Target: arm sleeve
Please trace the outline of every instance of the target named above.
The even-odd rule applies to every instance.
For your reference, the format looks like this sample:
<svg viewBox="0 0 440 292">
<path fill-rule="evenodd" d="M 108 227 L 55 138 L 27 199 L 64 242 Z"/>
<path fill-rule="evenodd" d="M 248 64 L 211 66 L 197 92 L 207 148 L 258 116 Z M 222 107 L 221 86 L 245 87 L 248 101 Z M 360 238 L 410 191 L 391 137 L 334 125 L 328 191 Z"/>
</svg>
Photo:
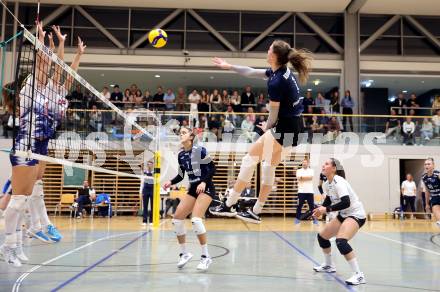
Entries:
<svg viewBox="0 0 440 292">
<path fill-rule="evenodd" d="M 342 198 L 341 196 L 341 201 L 338 203 L 326 207 L 327 211 L 327 212 L 338 211 L 349 208 L 350 206 L 350 200 L 349 196 L 343 196 Z"/>
<path fill-rule="evenodd" d="M 253 78 L 266 79 L 267 77 L 266 73 L 266 69 L 256 69 L 246 66 L 244 66 L 232 65 L 231 70 L 241 75 L 246 77 Z"/>
<path fill-rule="evenodd" d="M 331 200 L 329 196 L 325 196 L 327 197 L 325 198 L 323 204 L 322 202 L 322 206 L 327 207 L 331 205 Z"/>
<path fill-rule="evenodd" d="M 184 179 L 185 170 L 183 166 L 180 164 L 180 160 L 179 162 L 179 167 L 178 174 L 171 180 L 171 184 L 174 185 L 180 182 Z"/>
</svg>

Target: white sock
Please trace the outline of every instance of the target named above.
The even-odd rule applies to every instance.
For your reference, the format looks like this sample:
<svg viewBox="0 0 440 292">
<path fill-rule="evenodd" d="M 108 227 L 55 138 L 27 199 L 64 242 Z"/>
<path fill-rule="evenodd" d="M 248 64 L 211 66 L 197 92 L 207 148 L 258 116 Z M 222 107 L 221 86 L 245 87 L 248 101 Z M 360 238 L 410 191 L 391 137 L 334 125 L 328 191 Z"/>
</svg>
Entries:
<svg viewBox="0 0 440 292">
<path fill-rule="evenodd" d="M 362 272 L 360 271 L 358 263 L 356 258 L 352 258 L 354 259 L 348 261 L 349 264 L 351 268 L 354 273 L 358 273 Z"/>
<path fill-rule="evenodd" d="M 187 244 L 183 243 L 181 244 L 180 245 L 181 253 L 183 254 L 187 253 L 186 245 Z"/>
<path fill-rule="evenodd" d="M 202 255 L 207 256 L 205 257 L 209 257 L 208 246 L 207 244 L 203 244 L 205 245 L 201 245 L 202 249 Z"/>
<path fill-rule="evenodd" d="M 325 265 L 328 266 L 333 266 L 332 258 L 331 253 L 324 253 L 325 259 Z"/>
<path fill-rule="evenodd" d="M 231 206 L 236 204 L 237 203 L 239 198 L 241 194 L 242 193 L 237 192 L 233 189 L 231 189 L 231 190 L 228 197 L 226 201 L 226 205 L 227 207 L 231 207 Z"/>
<path fill-rule="evenodd" d="M 258 198 L 257 201 L 253 207 L 253 212 L 258 215 L 259 214 L 260 214 L 264 206 L 265 202 L 261 202 Z"/>
<path fill-rule="evenodd" d="M 17 244 L 17 235 L 16 231 L 20 216 L 25 207 L 26 201 L 27 201 L 27 197 L 23 195 L 13 195 L 9 204 L 5 212 L 5 245 L 12 248 L 15 248 Z"/>
<path fill-rule="evenodd" d="M 42 230 L 41 219 L 40 215 L 41 213 L 40 208 L 41 210 L 41 197 L 40 195 L 43 191 L 43 187 L 42 182 L 43 181 L 39 180 L 34 184 L 34 187 L 31 195 L 29 198 L 29 208 L 31 223 L 30 230 L 33 232 L 38 232 Z"/>
<path fill-rule="evenodd" d="M 16 229 L 16 238 L 17 246 L 22 246 L 23 244 L 23 240 L 22 227 L 24 215 L 24 209 L 19 215 L 18 223 Z"/>
<path fill-rule="evenodd" d="M 48 216 L 48 215 L 44 199 L 44 193 L 42 193 L 40 197 L 39 203 L 40 219 L 41 224 L 44 230 L 48 229 L 47 228 L 47 226 L 52 225 L 52 224 Z"/>
</svg>

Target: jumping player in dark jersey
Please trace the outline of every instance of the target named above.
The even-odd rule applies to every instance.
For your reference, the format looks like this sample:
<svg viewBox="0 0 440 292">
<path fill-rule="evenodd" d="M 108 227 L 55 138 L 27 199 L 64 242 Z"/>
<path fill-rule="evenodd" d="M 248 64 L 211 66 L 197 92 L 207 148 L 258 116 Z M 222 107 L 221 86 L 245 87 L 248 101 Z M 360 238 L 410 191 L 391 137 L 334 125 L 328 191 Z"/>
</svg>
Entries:
<svg viewBox="0 0 440 292">
<path fill-rule="evenodd" d="M 189 185 L 187 193 L 180 202 L 175 213 L 172 221 L 174 228 L 181 250 L 177 267 L 182 269 L 188 261 L 194 256 L 186 250 L 186 233 L 184 223 L 185 218 L 192 213 L 191 223 L 192 221 L 193 230 L 197 236 L 202 249 L 202 254 L 200 262 L 197 267 L 197 270 L 206 271 L 212 262 L 208 252 L 206 230 L 202 218 L 205 214 L 215 194 L 215 190 L 212 178 L 215 172 L 215 165 L 204 147 L 194 145 L 193 141 L 195 136 L 189 128 L 181 128 L 180 133 L 180 137 L 183 149 L 178 156 L 179 172 L 177 176 L 164 184 L 164 190 L 182 181 L 184 177 L 185 171 L 188 175 L 189 181 Z"/>
<path fill-rule="evenodd" d="M 277 40 L 272 43 L 267 53 L 267 61 L 270 65 L 270 69 L 256 69 L 244 66 L 231 65 L 222 59 L 216 58 L 213 61 L 215 65 L 223 69 L 231 70 L 247 77 L 261 78 L 267 80 L 268 93 L 270 101 L 268 106 L 269 110 L 268 120 L 259 126 L 265 133 L 250 147 L 247 155 L 243 158 L 238 177 L 228 199 L 219 206 L 209 210 L 212 214 L 220 216 L 235 217 L 253 223 L 261 223 L 260 214 L 274 183 L 275 177 L 275 169 L 283 159 L 289 155 L 293 147 L 297 146 L 301 123 L 300 116 L 303 110 L 302 99 L 297 79 L 288 65 L 290 63 L 298 74 L 299 80 L 302 84 L 307 81 L 312 59 L 311 54 L 304 50 L 297 50 L 284 41 Z M 237 203 L 241 193 L 252 178 L 256 166 L 262 161 L 262 177 L 260 192 L 257 201 L 252 210 L 248 210 L 237 214 L 233 206 Z"/>
<path fill-rule="evenodd" d="M 425 187 L 426 193 L 425 191 L 426 204 L 425 208 L 428 213 L 431 209 L 436 219 L 436 223 L 439 228 L 440 226 L 440 171 L 433 169 L 435 168 L 434 159 L 429 157 L 424 163 L 426 173 L 424 173 L 422 177 L 422 181 Z"/>
</svg>

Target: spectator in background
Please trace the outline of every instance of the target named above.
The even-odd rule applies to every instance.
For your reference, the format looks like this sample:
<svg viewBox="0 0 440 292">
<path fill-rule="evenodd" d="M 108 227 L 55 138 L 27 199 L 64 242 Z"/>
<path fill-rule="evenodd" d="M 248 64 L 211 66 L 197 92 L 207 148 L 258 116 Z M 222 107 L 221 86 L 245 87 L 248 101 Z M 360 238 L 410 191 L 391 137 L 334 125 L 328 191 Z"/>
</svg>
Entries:
<svg viewBox="0 0 440 292">
<path fill-rule="evenodd" d="M 321 114 L 318 118 L 318 122 L 323 125 L 325 130 L 327 129 L 327 124 L 329 123 L 329 119 L 327 115 L 326 110 L 323 108 L 321 108 L 319 113 Z"/>
<path fill-rule="evenodd" d="M 88 214 L 91 214 L 92 202 L 95 198 L 95 192 L 90 186 L 89 188 L 89 184 L 87 180 L 86 179 L 83 183 L 83 187 L 77 190 L 76 198 L 76 202 L 78 206 L 77 218 L 81 218 L 83 215 L 83 210 L 86 210 Z"/>
<path fill-rule="evenodd" d="M 134 99 L 134 95 L 132 95 L 131 90 L 127 88 L 124 92 L 124 96 L 123 100 L 124 104 L 124 109 L 131 109 L 133 107 Z"/>
<path fill-rule="evenodd" d="M 209 108 L 208 99 L 208 95 L 207 97 L 206 92 L 202 91 L 202 94 L 200 102 L 198 105 L 198 112 L 207 113 L 210 111 Z M 206 94 L 203 94 L 204 93 Z"/>
<path fill-rule="evenodd" d="M 106 86 L 104 86 L 102 91 L 101 92 L 102 95 L 108 100 L 110 100 L 111 96 L 110 91 L 109 93 L 109 88 Z"/>
<path fill-rule="evenodd" d="M 244 120 L 242 121 L 241 126 L 242 131 L 244 136 L 245 136 L 247 141 L 245 142 L 253 142 L 254 136 L 254 122 L 252 122 L 249 116 L 246 116 Z M 260 121 L 263 122 L 265 121 Z"/>
<path fill-rule="evenodd" d="M 306 113 L 310 113 L 309 109 L 310 107 L 313 111 L 313 106 L 315 106 L 315 100 L 313 98 L 312 93 L 311 91 L 307 91 L 306 94 L 306 96 L 303 101 L 303 105 L 304 107 L 303 112 Z"/>
<path fill-rule="evenodd" d="M 220 95 L 218 90 L 214 88 L 213 92 L 210 97 L 211 109 L 212 112 L 222 112 L 223 110 L 222 98 Z"/>
<path fill-rule="evenodd" d="M 401 187 L 401 193 L 403 197 L 403 209 L 402 207 L 403 212 L 406 212 L 408 208 L 408 205 L 411 209 L 411 213 L 416 211 L 415 205 L 415 201 L 417 192 L 417 187 L 413 179 L 412 175 L 408 173 L 406 176 L 406 180 L 402 182 Z"/>
<path fill-rule="evenodd" d="M 298 203 L 297 207 L 296 212 L 295 224 L 299 224 L 301 219 L 301 211 L 303 206 L 306 201 L 308 205 L 309 212 L 311 212 L 315 209 L 314 202 L 314 191 L 313 186 L 314 170 L 309 167 L 309 162 L 308 158 L 305 158 L 302 163 L 302 168 L 297 170 L 296 175 L 298 182 Z M 317 219 L 313 217 L 313 224 L 317 225 L 318 223 Z"/>
<path fill-rule="evenodd" d="M 261 112 L 261 110 L 264 106 L 265 108 L 267 104 L 268 103 L 264 95 L 264 93 L 260 93 L 257 100 L 257 112 Z"/>
<path fill-rule="evenodd" d="M 340 102 L 340 97 L 339 92 L 340 91 L 336 90 L 332 92 L 330 104 L 330 109 L 332 114 L 340 114 L 340 107 L 341 109 Z M 336 120 L 338 121 L 340 130 L 343 130 L 342 120 L 340 116 L 335 116 Z"/>
<path fill-rule="evenodd" d="M 96 105 L 93 105 L 92 107 L 92 111 L 90 112 L 89 123 L 89 124 L 94 131 L 101 132 L 102 130 L 103 121 L 102 116 L 102 112 L 98 110 Z"/>
<path fill-rule="evenodd" d="M 324 114 L 329 114 L 330 112 L 330 100 L 325 99 L 322 93 L 323 92 L 318 92 L 315 101 L 316 111 L 314 112 L 318 113 L 322 113 L 322 110 L 324 110 Z"/>
<path fill-rule="evenodd" d="M 148 89 L 144 91 L 143 97 L 143 101 L 145 105 L 145 108 L 148 108 L 148 103 L 152 101 L 152 97 L 150 92 Z"/>
<path fill-rule="evenodd" d="M 201 97 L 197 91 L 197 90 L 194 89 L 188 96 L 188 100 L 190 104 L 190 114 L 193 118 L 192 122 L 191 120 L 190 122 L 190 126 L 193 127 L 197 124 L 198 120 L 198 105 L 201 99 Z"/>
<path fill-rule="evenodd" d="M 162 86 L 158 86 L 157 88 L 157 92 L 156 93 L 153 97 L 153 102 L 157 103 L 154 106 L 155 108 L 163 110 L 164 108 L 163 101 L 164 103 L 164 95 Z"/>
<path fill-rule="evenodd" d="M 235 128 L 236 125 L 237 127 L 237 116 L 233 110 L 233 108 L 230 104 L 228 107 L 227 105 L 227 109 L 224 115 L 225 120 L 229 120 Z"/>
<path fill-rule="evenodd" d="M 353 113 L 354 103 L 350 90 L 346 90 L 344 98 L 343 98 L 341 103 L 342 109 L 342 113 L 345 115 L 352 115 Z M 353 121 L 352 116 L 347 116 L 349 117 L 344 116 L 343 119 L 343 127 L 345 131 L 348 131 L 348 126 L 347 121 L 349 122 L 350 126 L 350 131 L 353 131 Z"/>
<path fill-rule="evenodd" d="M 136 94 L 137 89 L 138 91 L 138 86 L 136 84 L 132 84 L 130 87 L 130 91 L 132 96 L 135 96 Z"/>
<path fill-rule="evenodd" d="M 328 123 L 327 130 L 328 130 L 326 135 L 327 137 L 326 141 L 332 141 L 336 139 L 340 132 L 340 127 L 339 122 L 335 116 L 332 116 L 329 122 Z"/>
<path fill-rule="evenodd" d="M 436 114 L 432 117 L 432 121 L 433 125 L 434 133 L 435 136 L 439 136 L 440 134 L 440 109 L 438 109 L 437 111 L 436 109 Z"/>
<path fill-rule="evenodd" d="M 222 101 L 224 105 L 224 109 L 225 108 L 229 105 L 231 105 L 231 99 L 229 94 L 227 90 L 225 89 L 223 90 L 222 91 L 222 96 L 221 94 Z"/>
<path fill-rule="evenodd" d="M 135 93 L 134 102 L 133 108 L 136 109 L 140 109 L 144 107 L 142 92 L 139 88 Z"/>
<path fill-rule="evenodd" d="M 264 132 L 259 126 L 263 125 L 266 121 L 266 116 L 264 115 L 258 115 L 257 119 L 254 124 L 253 130 L 258 136 L 259 137 L 263 135 L 264 133 Z M 267 108 L 263 108 L 264 112 L 266 109 Z M 243 124 L 242 127 L 243 129 Z"/>
<path fill-rule="evenodd" d="M 410 145 L 410 144 L 414 145 L 415 143 L 415 131 L 416 129 L 415 124 L 412 120 L 411 117 L 407 117 L 405 122 L 403 123 L 402 128 L 403 137 L 404 137 L 403 145 Z"/>
<path fill-rule="evenodd" d="M 164 94 L 164 98 L 165 106 L 167 110 L 174 110 L 175 108 L 175 103 L 174 105 L 175 99 L 175 95 L 172 90 L 171 88 L 168 88 L 166 93 Z"/>
<path fill-rule="evenodd" d="M 221 135 L 221 126 L 220 122 L 215 115 L 212 115 L 208 123 L 208 127 L 210 131 L 211 132 L 216 136 L 218 141 Z"/>
<path fill-rule="evenodd" d="M 323 124 L 321 124 L 317 116 L 315 115 L 311 117 L 311 121 L 308 130 L 308 143 L 310 143 L 310 145 L 313 141 L 313 135 L 316 133 L 323 133 L 325 132 L 325 128 Z"/>
<path fill-rule="evenodd" d="M 440 95 L 436 95 L 434 98 L 432 106 L 432 109 L 435 111 L 439 109 L 440 109 Z"/>
<path fill-rule="evenodd" d="M 406 106 L 406 102 L 403 92 L 399 93 L 397 99 L 396 98 L 392 104 L 391 104 L 394 108 L 396 111 L 397 115 L 399 115 L 399 116 L 404 114 L 404 112 L 402 108 Z"/>
<path fill-rule="evenodd" d="M 245 87 L 245 91 L 242 93 L 241 98 L 241 104 L 245 106 L 249 105 L 254 105 L 255 103 L 255 96 L 252 92 L 251 88 L 249 85 Z"/>
<path fill-rule="evenodd" d="M 393 117 L 389 117 L 386 123 L 385 130 L 384 134 L 379 136 L 374 137 L 377 139 L 386 139 L 388 136 L 393 135 L 394 140 L 397 140 L 397 138 L 399 134 L 401 125 L 400 120 L 397 116 L 397 113 L 395 109 L 391 109 L 391 116 Z"/>
<path fill-rule="evenodd" d="M 410 108 L 418 108 L 420 107 L 417 97 L 415 93 L 412 93 L 406 103 L 406 106 Z"/>
<path fill-rule="evenodd" d="M 253 123 L 255 123 L 256 119 L 256 117 L 255 112 L 253 107 L 248 107 L 247 111 L 248 115 L 246 115 L 250 117 L 250 121 Z"/>
<path fill-rule="evenodd" d="M 182 87 L 178 88 L 175 103 L 176 101 L 176 111 L 184 111 L 185 109 L 185 105 L 187 102 L 186 95 L 184 90 Z"/>
<path fill-rule="evenodd" d="M 147 225 L 148 223 L 152 226 L 153 218 L 153 192 L 154 186 L 153 169 L 153 165 L 154 167 L 153 161 L 148 161 L 144 171 L 144 178 L 142 191 L 143 211 L 143 221 L 142 225 Z"/>
<path fill-rule="evenodd" d="M 424 118 L 423 121 L 421 129 L 421 145 L 422 145 L 429 141 L 433 138 L 433 126 L 431 122 L 426 118 Z"/>
<path fill-rule="evenodd" d="M 241 107 L 240 105 L 241 101 L 241 97 L 239 95 L 237 90 L 234 90 L 230 99 L 231 101 L 231 103 L 235 112 L 239 112 L 241 111 Z"/>
<path fill-rule="evenodd" d="M 71 108 L 76 109 L 85 109 L 86 107 L 87 106 L 83 103 L 87 103 L 87 100 L 84 100 L 84 96 L 81 87 L 81 85 L 77 84 L 75 88 L 76 89 L 72 91 L 71 96 L 71 101 L 70 99 L 71 104 Z"/>
</svg>

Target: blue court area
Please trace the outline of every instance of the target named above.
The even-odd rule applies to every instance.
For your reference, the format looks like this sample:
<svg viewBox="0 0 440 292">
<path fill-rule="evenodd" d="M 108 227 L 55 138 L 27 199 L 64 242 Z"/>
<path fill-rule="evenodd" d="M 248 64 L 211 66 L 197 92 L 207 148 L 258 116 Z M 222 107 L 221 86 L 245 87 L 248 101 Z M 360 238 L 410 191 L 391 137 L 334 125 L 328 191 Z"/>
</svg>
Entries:
<svg viewBox="0 0 440 292">
<path fill-rule="evenodd" d="M 158 230 L 141 230 L 136 221 L 114 224 L 105 218 L 95 230 L 94 224 L 87 223 L 88 228 L 70 228 L 71 226 L 60 226 L 65 238 L 61 243 L 48 245 L 34 240 L 27 242 L 25 249 L 31 262 L 19 269 L 7 266 L 4 262 L 0 263 L 0 291 L 180 291 L 332 291 L 440 291 L 440 235 L 428 232 L 372 232 L 369 226 L 351 242 L 357 253 L 361 268 L 366 276 L 367 284 L 357 287 L 346 286 L 343 281 L 351 275 L 348 265 L 335 249 L 333 253 L 338 271 L 334 274 L 317 274 L 312 271 L 312 266 L 321 262 L 323 257 L 316 241 L 316 232 L 311 224 L 300 231 L 285 231 L 275 228 L 275 221 L 265 226 L 246 225 L 238 221 L 210 219 L 207 224 L 217 231 L 209 231 L 210 252 L 214 260 L 207 273 L 195 271 L 201 251 L 192 232 L 188 232 L 188 248 L 195 256 L 182 271 L 175 268 L 179 251 L 174 234 L 169 228 L 169 222 L 165 222 Z M 231 230 L 217 230 L 225 222 L 224 226 Z M 124 231 L 123 226 L 129 226 Z"/>
</svg>

